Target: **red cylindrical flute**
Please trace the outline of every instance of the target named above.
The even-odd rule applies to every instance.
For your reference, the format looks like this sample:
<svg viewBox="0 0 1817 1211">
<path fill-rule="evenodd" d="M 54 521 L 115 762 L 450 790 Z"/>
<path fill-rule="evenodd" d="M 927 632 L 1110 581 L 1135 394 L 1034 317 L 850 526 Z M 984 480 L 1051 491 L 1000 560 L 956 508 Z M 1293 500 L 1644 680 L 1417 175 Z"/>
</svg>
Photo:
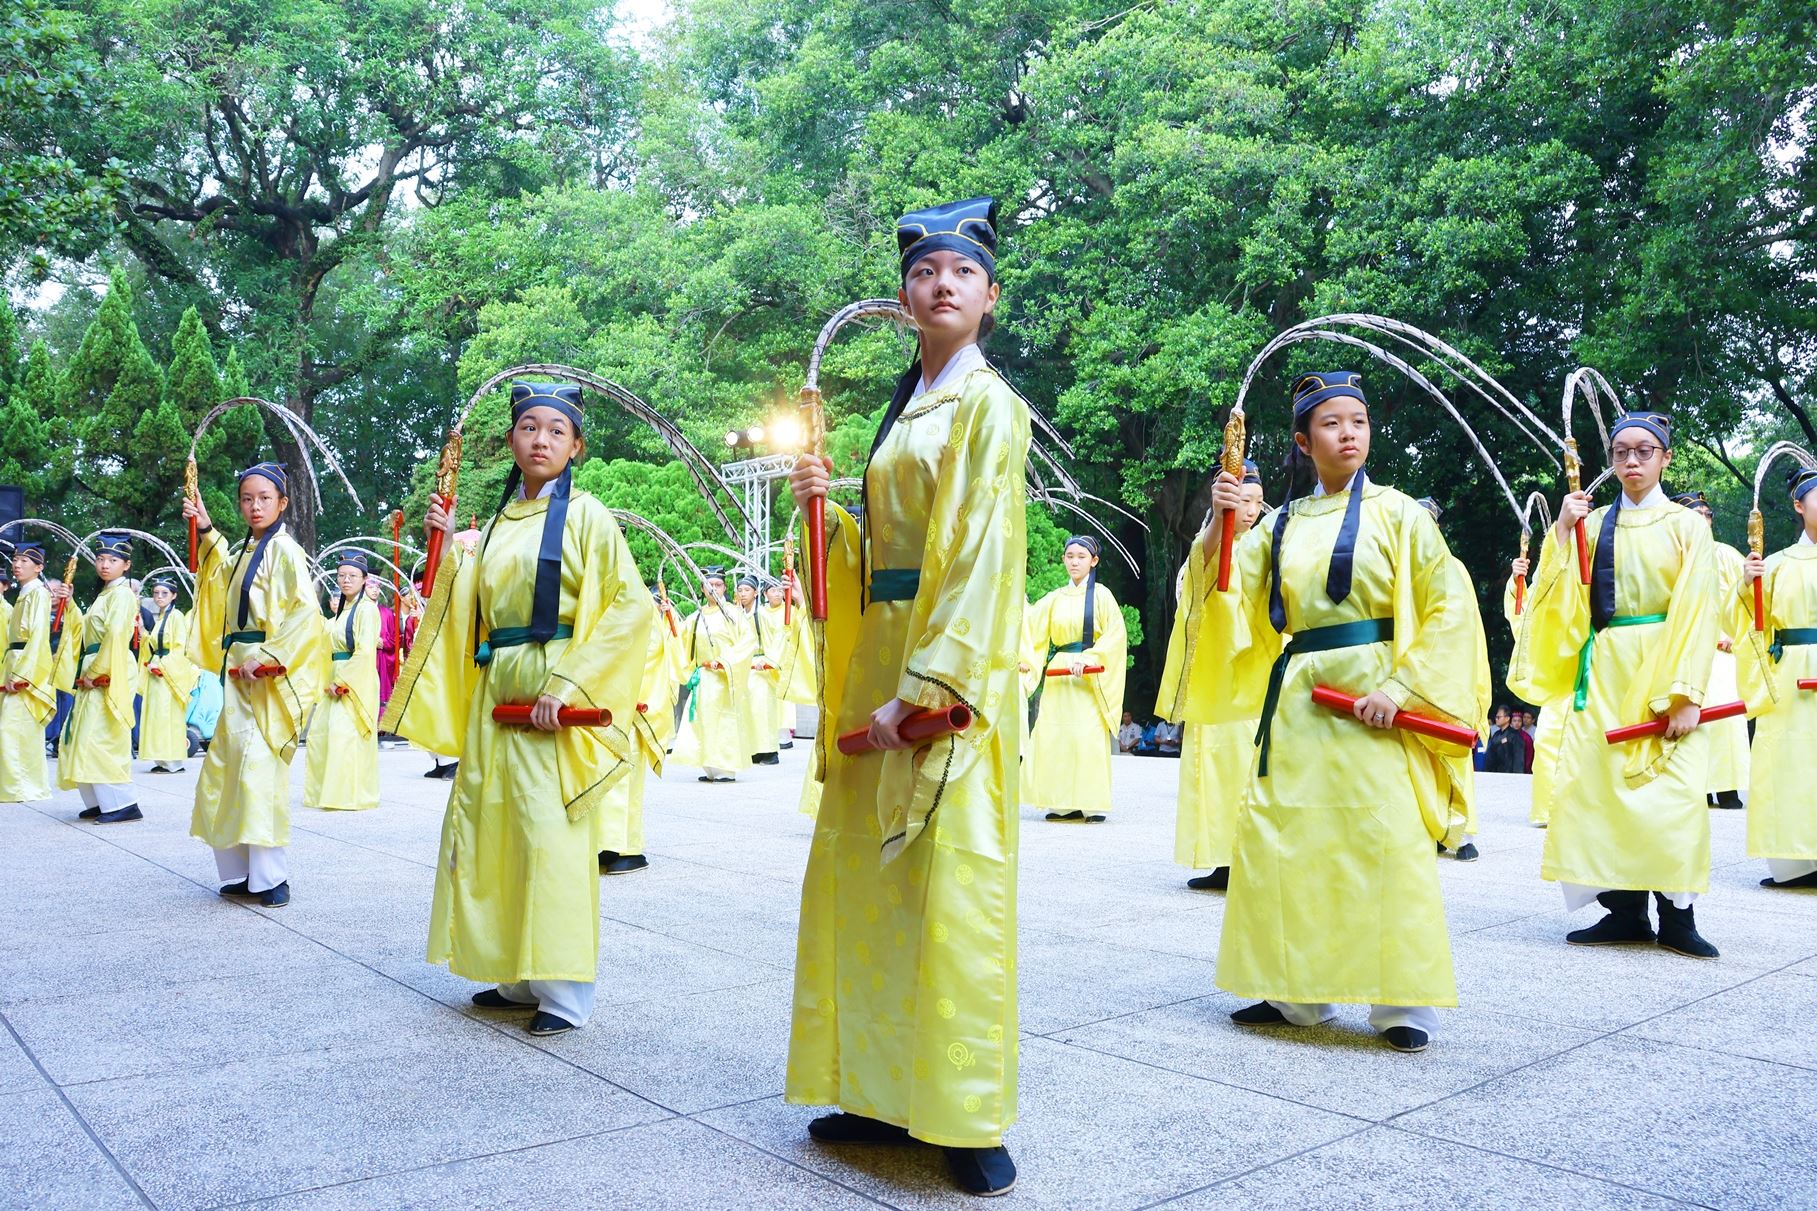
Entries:
<svg viewBox="0 0 1817 1211">
<path fill-rule="evenodd" d="M 1817 691 L 1817 678 L 1810 678 L 1808 679 L 1800 679 L 1797 683 L 1798 689 L 1802 691 Z"/>
<path fill-rule="evenodd" d="M 1577 555 L 1581 580 L 1584 585 L 1589 585 L 1592 579 L 1591 558 L 1587 542 L 1587 532 L 1584 519 L 1580 518 L 1575 524 L 1575 535 Z"/>
<path fill-rule="evenodd" d="M 426 546 L 424 568 L 424 593 L 433 594 L 436 575 L 445 545 L 446 533 L 445 529 L 437 528 L 429 533 Z M 439 494 L 432 494 L 432 499 L 443 504 L 448 515 L 452 519 L 455 505 L 454 497 L 450 497 L 443 501 Z"/>
<path fill-rule="evenodd" d="M 612 716 L 609 710 L 563 707 L 558 710 L 558 726 L 603 727 L 611 725 Z M 492 718 L 495 723 L 511 726 L 530 726 L 533 706 L 529 704 L 501 704 L 493 708 Z"/>
<path fill-rule="evenodd" d="M 275 664 L 266 664 L 258 667 L 252 677 L 262 679 L 285 675 L 287 671 L 286 666 Z M 244 676 L 240 668 L 229 668 L 229 676 L 236 679 L 243 679 Z"/>
<path fill-rule="evenodd" d="M 1220 555 L 1217 579 L 1217 589 L 1221 592 L 1228 591 L 1230 582 L 1233 547 L 1234 546 L 1236 517 L 1233 510 L 1223 515 L 1220 542 Z"/>
<path fill-rule="evenodd" d="M 1102 665 L 1089 665 L 1082 668 L 1079 675 L 1090 675 L 1103 673 L 1106 669 Z M 1065 677 L 1074 675 L 1070 669 L 1050 669 L 1046 670 L 1046 677 Z"/>
<path fill-rule="evenodd" d="M 1401 710 L 1395 717 L 1391 726 L 1468 748 L 1474 748 L 1477 737 L 1476 732 L 1468 727 Z M 1349 694 L 1323 685 L 1315 685 L 1311 692 L 1311 698 L 1316 704 L 1348 714 L 1352 713 L 1361 696 Z"/>
<path fill-rule="evenodd" d="M 1647 737 L 1664 735 L 1669 723 L 1663 716 L 1647 722 L 1620 727 L 1605 732 L 1606 743 L 1613 745 Z M 1745 715 L 1747 708 L 1744 702 L 1737 701 L 1700 709 L 1699 724 Z"/>
<path fill-rule="evenodd" d="M 188 521 L 188 570 L 193 573 L 198 570 L 199 554 L 199 520 L 192 516 Z"/>
<path fill-rule="evenodd" d="M 944 709 L 923 709 L 912 713 L 898 726 L 898 734 L 915 745 L 965 731 L 974 719 L 971 710 L 963 704 Z M 838 750 L 849 757 L 875 751 L 866 729 L 858 729 L 840 736 L 837 741 Z"/>
<path fill-rule="evenodd" d="M 1764 597 L 1764 583 L 1762 579 L 1756 579 L 1753 583 L 1754 613 L 1755 630 L 1763 632 L 1765 628 L 1764 623 L 1765 608 Z"/>
<path fill-rule="evenodd" d="M 1525 578 L 1517 576 L 1514 581 L 1514 612 L 1517 617 L 1523 613 L 1524 601 Z"/>
<path fill-rule="evenodd" d="M 816 621 L 824 621 L 828 618 L 827 555 L 825 524 L 825 498 L 817 497 L 810 500 L 806 511 L 808 535 L 810 578 L 809 590 L 811 617 Z"/>
</svg>

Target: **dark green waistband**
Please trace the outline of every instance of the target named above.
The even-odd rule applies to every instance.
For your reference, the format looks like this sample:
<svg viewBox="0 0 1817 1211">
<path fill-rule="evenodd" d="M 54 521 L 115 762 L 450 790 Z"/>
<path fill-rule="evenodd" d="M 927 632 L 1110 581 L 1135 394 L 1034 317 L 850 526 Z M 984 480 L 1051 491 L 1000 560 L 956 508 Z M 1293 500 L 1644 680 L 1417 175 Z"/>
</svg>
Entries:
<svg viewBox="0 0 1817 1211">
<path fill-rule="evenodd" d="M 1769 650 L 1776 663 L 1782 658 L 1784 648 L 1790 646 L 1817 645 L 1817 627 L 1777 628 Z"/>
<path fill-rule="evenodd" d="M 99 654 L 102 644 L 96 643 L 84 645 L 80 652 L 84 656 Z"/>
<path fill-rule="evenodd" d="M 873 569 L 871 573 L 869 599 L 874 602 L 881 602 L 913 600 L 918 592 L 921 573 L 919 568 L 903 569 Z"/>
<path fill-rule="evenodd" d="M 1595 636 L 1598 632 L 1594 629 L 1580 648 L 1577 677 L 1574 688 L 1573 707 L 1574 711 L 1583 711 L 1587 705 L 1587 696 Z M 1664 612 L 1644 615 L 1614 615 L 1605 623 L 1605 628 L 1618 628 L 1667 622 L 1668 615 Z"/>
<path fill-rule="evenodd" d="M 224 647 L 230 647 L 238 643 L 246 643 L 253 644 L 266 642 L 266 632 L 259 630 L 234 631 L 226 635 L 224 639 Z"/>
<path fill-rule="evenodd" d="M 151 650 L 152 657 L 162 657 L 166 656 L 170 653 L 170 649 L 163 647 L 158 647 Z"/>
<path fill-rule="evenodd" d="M 27 645 L 27 640 L 8 643 L 8 651 L 23 650 Z"/>
<path fill-rule="evenodd" d="M 533 643 L 530 627 L 494 628 L 479 646 L 474 656 L 475 664 L 482 667 L 490 663 L 496 651 Z M 571 638 L 573 634 L 572 624 L 562 623 L 557 625 L 551 641 Z"/>
<path fill-rule="evenodd" d="M 1293 656 L 1366 645 L 1391 640 L 1394 636 L 1393 618 L 1361 620 L 1315 628 L 1295 633 L 1273 663 L 1255 741 L 1260 747 L 1258 776 L 1268 776 L 1272 720 L 1279 703 L 1288 664 Z"/>
<path fill-rule="evenodd" d="M 336 662 L 345 661 L 351 658 L 353 653 L 349 651 L 338 651 L 331 654 L 331 660 Z"/>
</svg>

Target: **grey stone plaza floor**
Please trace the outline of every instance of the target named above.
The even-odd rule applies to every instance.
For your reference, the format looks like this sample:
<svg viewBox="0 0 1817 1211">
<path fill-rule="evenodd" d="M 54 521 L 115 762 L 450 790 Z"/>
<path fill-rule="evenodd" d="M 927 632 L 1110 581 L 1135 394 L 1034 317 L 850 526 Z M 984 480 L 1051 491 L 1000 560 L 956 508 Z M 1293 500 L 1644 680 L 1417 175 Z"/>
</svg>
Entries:
<svg viewBox="0 0 1817 1211">
<path fill-rule="evenodd" d="M 586 1030 L 541 1042 L 467 1004 L 475 987 L 422 959 L 445 783 L 423 780 L 420 753 L 383 754 L 384 807 L 364 815 L 294 814 L 293 904 L 274 912 L 220 900 L 209 852 L 186 836 L 194 774 L 138 777 L 146 823 L 101 828 L 75 822 L 76 796 L 0 812 L 0 1203 L 9 1208 L 844 1207 L 963 1206 L 933 1149 L 824 1149 L 804 1136 L 812 1110 L 781 1102 L 799 885 L 811 824 L 794 809 L 805 753 L 732 786 L 702 786 L 681 769 L 649 793 L 648 872 L 604 880 L 599 1012 Z M 1049 825 L 1025 811 L 1021 841 L 1022 1119 L 1007 1138 L 1022 1175 L 1005 1208 L 1817 1207 L 1817 894 L 1760 890 L 1761 866 L 1743 857 L 1743 813 L 1713 812 L 1715 872 L 1698 918 L 1723 957 L 1702 963 L 1659 950 L 1568 948 L 1558 891 L 1537 878 L 1542 833 L 1525 826 L 1526 779 L 1485 778 L 1480 862 L 1440 860 L 1462 1002 L 1425 1055 L 1396 1055 L 1374 1040 L 1358 1007 L 1327 1029 L 1243 1032 L 1225 1017 L 1239 1003 L 1213 985 L 1222 904 L 1171 864 L 1175 761 L 1118 758 L 1117 811 L 1106 826 Z"/>
</svg>

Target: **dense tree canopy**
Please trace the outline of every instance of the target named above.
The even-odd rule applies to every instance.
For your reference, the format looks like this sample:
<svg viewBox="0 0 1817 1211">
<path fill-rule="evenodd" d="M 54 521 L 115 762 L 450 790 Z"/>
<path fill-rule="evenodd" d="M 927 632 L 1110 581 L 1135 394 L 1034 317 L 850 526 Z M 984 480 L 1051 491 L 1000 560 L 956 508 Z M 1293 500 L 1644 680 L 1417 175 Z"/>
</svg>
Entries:
<svg viewBox="0 0 1817 1211">
<path fill-rule="evenodd" d="M 913 206 L 984 192 L 1003 201 L 1002 323 L 988 351 L 1072 444 L 1083 486 L 1130 508 L 1147 523 L 1113 522 L 1144 565 L 1140 577 L 1108 558 L 1104 574 L 1152 638 L 1166 636 L 1173 581 L 1242 374 L 1265 341 L 1295 322 L 1336 311 L 1380 311 L 1445 337 L 1557 425 L 1561 384 L 1574 365 L 1595 364 L 1635 403 L 1674 410 L 1684 436 L 1672 479 L 1706 487 L 1721 506 L 1720 536 L 1739 543 L 1758 451 L 1777 436 L 1817 444 L 1816 175 L 1808 125 L 1817 88 L 1817 8 L 1785 0 L 1626 1 L 1356 0 L 978 0 L 693 0 L 635 49 L 594 4 L 242 1 L 216 5 L 26 0 L 0 53 L 0 96 L 30 101 L 0 117 L 0 258 L 23 286 L 46 274 L 76 286 L 0 339 L 0 467 L 52 510 L 174 527 L 170 457 L 222 373 L 305 412 L 349 464 L 368 514 L 328 498 L 323 535 L 362 529 L 401 499 L 417 515 L 442 434 L 467 391 L 515 361 L 567 361 L 626 385 L 720 458 L 719 434 L 792 405 L 815 332 L 837 306 L 895 289 L 892 218 Z M 1437 498 L 1492 616 L 1517 526 L 1454 424 L 1388 369 L 1364 365 L 1381 430 L 1372 473 Z M 584 484 L 620 507 L 655 511 L 690 533 L 707 516 L 654 432 L 603 406 L 590 412 Z M 908 345 L 888 327 L 842 333 L 822 371 L 840 474 L 856 474 Z M 1250 395 L 1254 450 L 1278 501 L 1287 376 L 1360 353 L 1301 344 L 1268 363 Z M 1559 489 L 1547 459 L 1484 406 L 1458 399 L 1518 491 Z M 461 511 L 490 509 L 505 472 L 497 398 L 470 423 Z M 1057 583 L 1058 543 L 1074 522 L 1034 518 L 1030 593 Z M 262 443 L 245 419 L 221 433 L 214 477 Z M 1160 644 L 1138 652 L 1134 693 L 1153 685 Z"/>
</svg>

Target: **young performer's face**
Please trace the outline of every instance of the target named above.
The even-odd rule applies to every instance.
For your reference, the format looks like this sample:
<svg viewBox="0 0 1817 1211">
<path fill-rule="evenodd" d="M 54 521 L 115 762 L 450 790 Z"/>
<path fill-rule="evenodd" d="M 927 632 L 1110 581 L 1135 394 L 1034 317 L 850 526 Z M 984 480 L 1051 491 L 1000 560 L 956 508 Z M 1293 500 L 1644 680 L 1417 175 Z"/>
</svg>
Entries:
<svg viewBox="0 0 1817 1211">
<path fill-rule="evenodd" d="M 1672 458 L 1671 451 L 1660 444 L 1654 436 L 1643 429 L 1629 428 L 1615 436 L 1610 447 L 1611 460 L 1630 498 L 1642 498 L 1658 485 Z"/>
<path fill-rule="evenodd" d="M 1817 541 L 1817 490 L 1794 502 L 1794 508 L 1802 520 L 1805 532 L 1810 535 Z M 15 569 L 19 563 L 15 561 Z"/>
<path fill-rule="evenodd" d="M 1264 502 L 1264 494 L 1262 485 L 1254 483 L 1245 483 L 1240 486 L 1241 505 L 1236 513 L 1238 533 L 1245 532 L 1252 528 L 1261 514 Z"/>
<path fill-rule="evenodd" d="M 735 599 L 738 605 L 749 610 L 756 598 L 756 589 L 751 585 L 740 584 L 735 591 Z"/>
<path fill-rule="evenodd" d="M 1339 396 L 1321 402 L 1311 411 L 1305 431 L 1293 434 L 1296 444 L 1312 461 L 1321 480 L 1349 479 L 1366 462 L 1370 449 L 1371 433 L 1368 409 L 1364 402 L 1352 396 Z"/>
<path fill-rule="evenodd" d="M 366 597 L 375 602 L 380 601 L 380 587 L 378 581 L 368 576 L 363 580 L 363 590 Z"/>
<path fill-rule="evenodd" d="M 771 585 L 766 592 L 767 603 L 773 608 L 780 607 L 783 603 L 785 593 L 781 586 Z"/>
<path fill-rule="evenodd" d="M 98 575 L 103 584 L 110 584 L 121 577 L 130 568 L 130 561 L 113 554 L 101 554 L 96 559 L 95 566 Z"/>
<path fill-rule="evenodd" d="M 1001 290 L 980 263 L 956 251 L 939 250 L 922 257 L 911 266 L 899 293 L 899 301 L 919 331 L 951 340 L 976 339 L 984 316 L 994 310 Z"/>
<path fill-rule="evenodd" d="M 238 501 L 242 517 L 255 534 L 262 534 L 277 522 L 287 507 L 289 501 L 270 480 L 261 475 L 251 475 L 240 483 Z"/>
<path fill-rule="evenodd" d="M 152 601 L 161 610 L 167 609 L 175 599 L 175 591 L 169 588 L 161 585 L 153 588 L 151 592 Z"/>
<path fill-rule="evenodd" d="M 725 584 L 722 578 L 710 577 L 703 580 L 703 587 L 708 600 L 716 603 L 723 600 Z"/>
<path fill-rule="evenodd" d="M 356 566 L 344 565 L 337 569 L 336 578 L 339 590 L 344 601 L 351 599 L 361 591 L 365 577 L 365 572 Z"/>
<path fill-rule="evenodd" d="M 585 450 L 581 439 L 571 420 L 555 408 L 539 406 L 527 409 L 514 425 L 509 438 L 514 459 L 522 475 L 542 483 L 554 479 Z"/>
<path fill-rule="evenodd" d="M 35 579 L 41 574 L 42 566 L 35 560 L 23 554 L 15 554 L 12 560 L 13 574 L 16 582 L 22 585 L 30 582 Z"/>
<path fill-rule="evenodd" d="M 1076 584 L 1082 582 L 1091 570 L 1098 562 L 1098 557 L 1092 555 L 1088 548 L 1078 543 L 1073 543 L 1066 546 L 1063 552 L 1063 562 L 1071 582 Z"/>
</svg>

